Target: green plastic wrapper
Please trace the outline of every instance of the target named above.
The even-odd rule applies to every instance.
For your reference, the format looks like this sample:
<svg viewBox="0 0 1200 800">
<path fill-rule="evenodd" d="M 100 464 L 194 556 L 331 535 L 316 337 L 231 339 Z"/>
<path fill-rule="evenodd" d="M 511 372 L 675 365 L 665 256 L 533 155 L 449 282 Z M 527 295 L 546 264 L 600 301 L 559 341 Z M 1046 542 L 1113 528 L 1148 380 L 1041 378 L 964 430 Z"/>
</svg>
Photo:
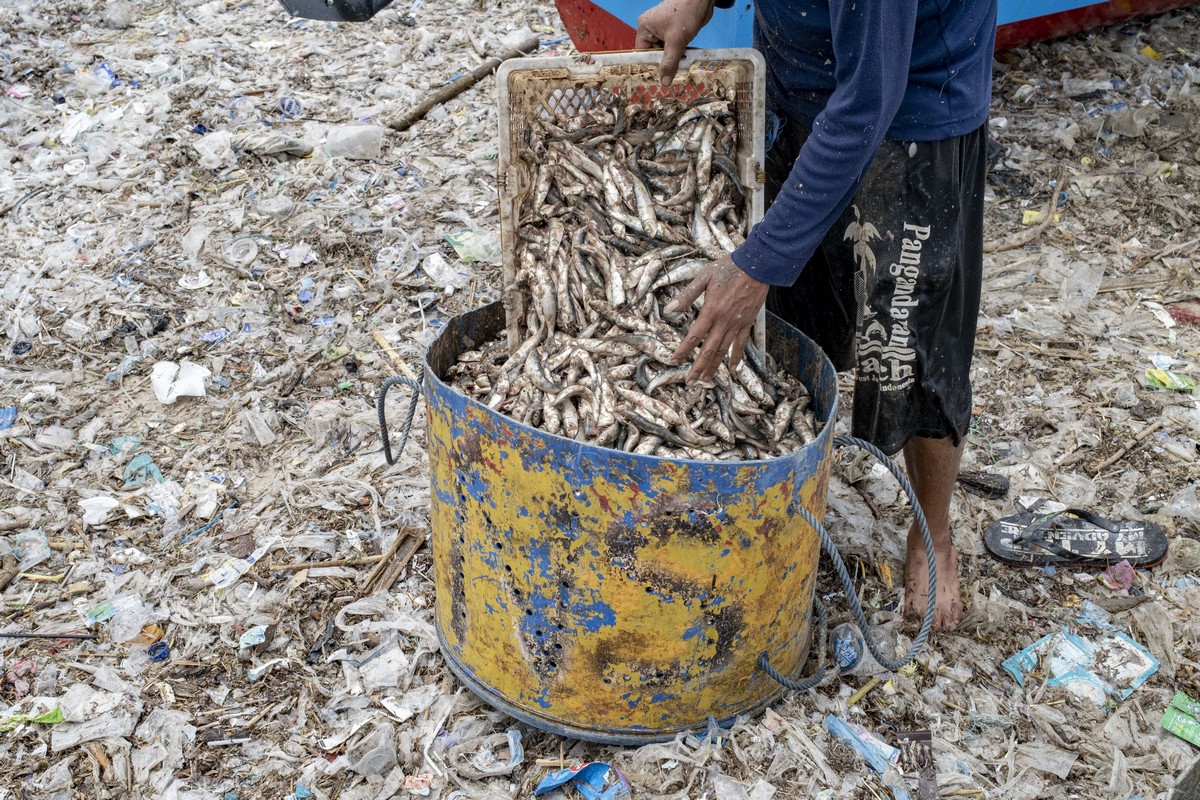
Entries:
<svg viewBox="0 0 1200 800">
<path fill-rule="evenodd" d="M 1182 392 L 1191 392 L 1196 388 L 1197 384 L 1193 378 L 1186 374 L 1159 369 L 1146 369 L 1145 376 L 1149 386 Z"/>
<path fill-rule="evenodd" d="M 1193 699 L 1182 691 L 1177 691 L 1169 706 L 1171 706 L 1196 719 L 1200 719 L 1200 700 Z"/>
<path fill-rule="evenodd" d="M 1166 709 L 1161 725 L 1164 729 L 1200 748 L 1200 721 L 1192 717 L 1175 707 L 1171 706 Z"/>
</svg>

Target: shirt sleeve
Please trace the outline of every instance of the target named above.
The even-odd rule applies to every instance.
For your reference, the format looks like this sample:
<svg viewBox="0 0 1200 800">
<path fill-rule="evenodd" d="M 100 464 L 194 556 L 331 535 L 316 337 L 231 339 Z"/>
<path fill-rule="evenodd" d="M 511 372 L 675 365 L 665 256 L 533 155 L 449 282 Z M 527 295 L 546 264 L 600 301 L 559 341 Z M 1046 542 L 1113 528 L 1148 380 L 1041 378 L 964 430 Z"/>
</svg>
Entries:
<svg viewBox="0 0 1200 800">
<path fill-rule="evenodd" d="M 755 225 L 746 241 L 731 254 L 734 262 L 747 274 L 767 284 L 786 286 L 794 282 L 828 230 L 850 202 L 865 171 L 870 164 L 902 102 L 906 88 L 916 22 L 917 0 L 830 0 L 835 87 L 824 110 L 814 120 L 813 127 L 775 201 L 761 221 Z"/>
</svg>

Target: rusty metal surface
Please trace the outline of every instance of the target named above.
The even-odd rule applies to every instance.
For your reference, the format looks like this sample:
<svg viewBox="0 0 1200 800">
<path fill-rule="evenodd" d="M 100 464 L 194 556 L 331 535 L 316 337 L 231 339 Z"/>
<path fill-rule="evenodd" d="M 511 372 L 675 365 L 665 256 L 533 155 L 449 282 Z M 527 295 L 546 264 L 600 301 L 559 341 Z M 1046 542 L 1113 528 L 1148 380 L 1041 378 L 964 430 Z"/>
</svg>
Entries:
<svg viewBox="0 0 1200 800">
<path fill-rule="evenodd" d="M 759 708 L 781 690 L 754 665 L 762 651 L 788 675 L 795 672 L 806 653 L 819 541 L 810 527 L 787 509 L 800 502 L 819 518 L 824 514 L 831 444 L 830 425 L 812 445 L 786 458 L 742 463 L 682 461 L 642 456 L 591 446 L 529 428 L 457 393 L 440 380 L 457 355 L 503 329 L 503 312 L 495 303 L 452 320 L 429 351 L 424 378 L 439 635 L 453 671 L 487 701 L 537 726 L 595 740 L 618 742 L 651 741 Z M 836 405 L 836 375 L 824 355 L 792 328 L 771 320 L 768 349 L 808 385 L 821 419 L 830 418 Z"/>
</svg>

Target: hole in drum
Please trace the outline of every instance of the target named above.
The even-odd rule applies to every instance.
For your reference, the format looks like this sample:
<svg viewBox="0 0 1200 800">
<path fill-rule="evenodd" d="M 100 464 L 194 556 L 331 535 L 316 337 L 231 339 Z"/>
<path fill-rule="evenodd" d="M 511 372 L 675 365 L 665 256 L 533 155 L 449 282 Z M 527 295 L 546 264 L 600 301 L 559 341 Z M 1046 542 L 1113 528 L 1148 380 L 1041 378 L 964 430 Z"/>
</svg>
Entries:
<svg viewBox="0 0 1200 800">
<path fill-rule="evenodd" d="M 512 569 L 511 566 L 506 564 L 504 568 L 506 572 L 512 573 Z"/>
<path fill-rule="evenodd" d="M 526 616 L 532 617 L 533 613 L 532 609 L 526 609 L 525 612 Z"/>
<path fill-rule="evenodd" d="M 540 630 L 535 630 L 535 636 L 540 637 L 544 636 L 544 631 Z"/>
</svg>

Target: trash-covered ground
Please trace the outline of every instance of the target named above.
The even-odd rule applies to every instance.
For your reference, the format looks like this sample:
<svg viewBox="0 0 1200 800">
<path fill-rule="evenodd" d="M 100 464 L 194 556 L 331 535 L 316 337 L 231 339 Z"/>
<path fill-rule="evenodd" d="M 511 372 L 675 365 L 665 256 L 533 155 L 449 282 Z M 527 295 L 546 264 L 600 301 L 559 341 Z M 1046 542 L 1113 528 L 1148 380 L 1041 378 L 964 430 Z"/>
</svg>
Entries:
<svg viewBox="0 0 1200 800">
<path fill-rule="evenodd" d="M 0 455 L 0 633 L 93 635 L 0 641 L 0 797 L 526 798 L 551 769 L 586 761 L 611 762 L 645 798 L 888 797 L 885 781 L 824 725 L 827 715 L 860 725 L 894 747 L 904 731 L 930 731 L 934 768 L 901 763 L 913 798 L 936 777 L 943 798 L 1163 798 L 1200 750 L 1158 725 L 1177 690 L 1200 697 L 1200 496 L 1200 411 L 1190 379 L 1200 355 L 1200 304 L 1193 266 L 1200 199 L 1199 15 L 1190 9 L 998 56 L 987 270 L 974 381 L 978 408 L 963 469 L 983 474 L 994 500 L 961 489 L 954 502 L 968 611 L 960 631 L 938 635 L 916 669 L 874 684 L 857 675 L 784 700 L 729 732 L 629 750 L 576 743 L 520 726 L 478 702 L 448 674 L 433 634 L 431 559 L 423 543 L 428 494 L 421 419 L 398 466 L 385 465 L 373 405 L 382 379 L 415 370 L 441 322 L 498 295 L 495 85 L 489 78 L 400 135 L 385 128 L 390 117 L 533 30 L 549 52 L 571 52 L 551 4 L 417 3 L 391 8 L 363 26 L 294 21 L 275 3 L 9 2 L 0 7 Z M 1040 499 L 1164 526 L 1172 554 L 1153 571 L 1012 568 L 988 557 L 981 540 L 986 525 Z M 875 620 L 895 628 L 905 513 L 889 477 L 849 453 L 839 459 L 829 518 Z M 1064 647 L 1064 632 L 1118 655 L 1103 667 L 1110 691 L 1050 684 L 1043 664 L 1000 665 L 1047 635 Z M 844 618 L 833 580 L 820 587 Z"/>
</svg>

